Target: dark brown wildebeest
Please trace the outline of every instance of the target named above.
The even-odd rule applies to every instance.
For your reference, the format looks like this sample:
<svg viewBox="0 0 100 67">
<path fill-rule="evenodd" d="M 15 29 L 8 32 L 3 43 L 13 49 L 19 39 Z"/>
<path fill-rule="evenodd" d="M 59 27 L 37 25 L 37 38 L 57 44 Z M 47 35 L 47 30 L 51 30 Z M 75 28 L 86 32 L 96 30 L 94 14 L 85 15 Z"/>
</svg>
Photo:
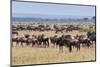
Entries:
<svg viewBox="0 0 100 67">
<path fill-rule="evenodd" d="M 72 52 L 72 47 L 78 48 L 77 49 L 77 51 L 80 50 L 80 45 L 79 40 L 74 38 L 73 36 L 67 35 L 66 37 L 65 35 L 65 39 L 64 43 L 65 41 L 65 46 L 67 46 L 69 48 L 69 52 Z"/>
<path fill-rule="evenodd" d="M 87 37 L 93 42 L 91 43 L 96 42 L 96 32 L 87 32 Z"/>
<path fill-rule="evenodd" d="M 87 35 L 82 35 L 78 36 L 80 38 L 78 38 L 80 45 L 81 43 L 83 47 L 88 47 L 88 49 L 91 45 L 90 39 L 85 36 Z"/>
<path fill-rule="evenodd" d="M 59 48 L 59 52 L 63 52 L 63 46 L 69 47 L 68 48 L 70 53 L 71 51 L 72 53 L 72 46 L 77 47 L 77 50 L 81 50 L 80 49 L 79 41 L 75 39 L 71 39 L 71 35 L 63 35 L 59 37 L 55 39 L 54 38 L 54 43 L 55 41 L 57 46 L 58 44 Z"/>
<path fill-rule="evenodd" d="M 63 35 L 57 39 L 57 43 L 59 46 L 59 51 L 62 52 L 63 52 L 63 46 L 67 47 L 69 50 L 69 52 L 72 52 L 72 48 L 75 47 L 77 50 L 78 52 L 80 49 L 80 44 L 79 40 L 74 38 L 73 36 L 69 35 Z"/>
<path fill-rule="evenodd" d="M 50 37 L 50 42 L 54 45 L 52 46 L 57 48 L 58 44 L 57 45 L 57 41 L 59 37 L 56 35 L 52 36 L 54 37 Z"/>
<path fill-rule="evenodd" d="M 46 48 L 47 47 L 49 47 L 49 38 L 43 34 L 41 36 L 40 34 L 37 38 L 38 46 L 42 46 Z"/>
</svg>

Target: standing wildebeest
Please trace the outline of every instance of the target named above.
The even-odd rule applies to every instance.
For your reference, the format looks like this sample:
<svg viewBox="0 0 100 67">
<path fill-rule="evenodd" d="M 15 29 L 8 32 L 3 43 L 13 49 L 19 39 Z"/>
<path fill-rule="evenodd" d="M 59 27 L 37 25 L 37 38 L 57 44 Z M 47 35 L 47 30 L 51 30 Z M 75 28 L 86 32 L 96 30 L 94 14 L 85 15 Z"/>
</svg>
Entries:
<svg viewBox="0 0 100 67">
<path fill-rule="evenodd" d="M 22 44 L 21 45 L 22 47 L 24 42 L 25 43 L 24 37 L 23 37 L 16 36 L 12 37 L 12 46 L 15 41 L 16 45 Z"/>
<path fill-rule="evenodd" d="M 49 38 L 47 36 L 43 36 L 43 43 L 44 47 L 49 47 Z"/>
<path fill-rule="evenodd" d="M 41 36 L 40 34 L 37 38 L 38 44 L 39 47 L 40 45 L 46 48 L 47 47 L 49 47 L 49 38 L 43 34 Z"/>
<path fill-rule="evenodd" d="M 38 44 L 37 36 L 33 35 L 32 36 L 31 40 L 32 38 L 32 47 L 37 44 Z"/>
<path fill-rule="evenodd" d="M 13 31 L 12 34 L 12 46 L 15 41 L 16 45 L 18 42 L 18 32 Z"/>
<path fill-rule="evenodd" d="M 35 36 L 26 34 L 26 35 L 23 36 L 25 37 L 20 37 L 19 42 L 20 40 L 20 42 L 23 47 L 23 44 L 26 44 L 26 46 L 32 45 L 32 48 L 36 43 L 37 45 L 37 38 Z"/>
<path fill-rule="evenodd" d="M 59 37 L 56 35 L 52 36 L 54 37 L 50 37 L 50 42 L 54 45 L 52 46 L 57 48 L 58 44 L 57 45 L 57 41 Z"/>
<path fill-rule="evenodd" d="M 51 39 L 51 43 L 56 44 L 56 47 L 58 44 L 59 48 L 59 52 L 63 52 L 63 46 L 69 47 L 68 48 L 70 53 L 71 51 L 72 53 L 72 46 L 77 48 L 77 50 L 80 50 L 80 47 L 79 40 L 75 39 L 73 39 L 72 40 L 71 35 L 63 35 L 58 37 L 56 36 L 52 38 Z"/>
<path fill-rule="evenodd" d="M 88 47 L 89 48 L 91 44 L 90 39 L 85 35 L 82 35 L 78 36 L 79 43 L 82 44 L 83 47 Z"/>
<path fill-rule="evenodd" d="M 87 37 L 93 42 L 91 43 L 96 42 L 96 32 L 87 32 Z"/>
<path fill-rule="evenodd" d="M 70 35 L 68 35 L 64 36 L 65 40 L 64 38 L 65 42 L 64 40 L 65 46 L 67 46 L 69 48 L 69 52 L 72 52 L 72 47 L 74 47 L 78 49 L 76 50 L 80 50 L 80 45 L 79 40 L 74 38 L 74 37 Z"/>
<path fill-rule="evenodd" d="M 26 35 L 19 37 L 18 38 L 17 44 L 19 44 L 20 43 L 22 47 L 24 43 L 25 44 L 28 45 L 26 46 L 30 45 L 31 41 L 29 38 L 30 35 L 26 34 Z"/>
</svg>

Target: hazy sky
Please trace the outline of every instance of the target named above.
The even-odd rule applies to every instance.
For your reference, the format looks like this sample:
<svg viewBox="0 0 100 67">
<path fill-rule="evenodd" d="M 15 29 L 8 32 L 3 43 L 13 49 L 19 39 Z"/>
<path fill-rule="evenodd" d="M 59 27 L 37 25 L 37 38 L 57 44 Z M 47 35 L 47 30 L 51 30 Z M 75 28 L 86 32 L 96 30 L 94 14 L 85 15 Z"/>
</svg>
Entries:
<svg viewBox="0 0 100 67">
<path fill-rule="evenodd" d="M 27 14 L 28 15 L 29 14 L 30 15 L 35 14 L 39 14 L 42 15 L 40 14 L 44 15 L 42 14 L 47 15 L 62 15 L 75 16 L 79 16 L 90 17 L 95 16 L 95 7 L 93 6 L 86 6 L 72 5 L 68 5 L 54 4 L 39 3 L 24 2 L 18 2 L 14 1 L 13 3 L 12 1 L 12 14 L 13 16 L 17 16 L 19 13 L 20 15 L 19 16 L 21 16 L 21 14 Z"/>
</svg>

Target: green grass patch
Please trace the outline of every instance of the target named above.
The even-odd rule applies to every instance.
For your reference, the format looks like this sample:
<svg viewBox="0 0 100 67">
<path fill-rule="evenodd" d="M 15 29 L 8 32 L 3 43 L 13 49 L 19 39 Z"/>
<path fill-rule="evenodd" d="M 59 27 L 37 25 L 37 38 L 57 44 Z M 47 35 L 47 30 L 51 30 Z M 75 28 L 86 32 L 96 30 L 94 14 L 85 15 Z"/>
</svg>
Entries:
<svg viewBox="0 0 100 67">
<path fill-rule="evenodd" d="M 95 29 L 81 29 L 80 32 L 95 32 Z"/>
</svg>

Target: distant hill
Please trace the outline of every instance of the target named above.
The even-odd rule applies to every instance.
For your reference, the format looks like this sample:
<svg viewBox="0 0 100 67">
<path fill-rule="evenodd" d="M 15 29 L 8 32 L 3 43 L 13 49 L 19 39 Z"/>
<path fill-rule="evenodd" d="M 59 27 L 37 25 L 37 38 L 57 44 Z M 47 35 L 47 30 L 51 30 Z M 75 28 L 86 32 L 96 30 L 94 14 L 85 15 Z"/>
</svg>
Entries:
<svg viewBox="0 0 100 67">
<path fill-rule="evenodd" d="M 67 18 L 69 19 L 63 18 L 58 19 L 54 18 L 55 19 L 47 18 L 42 18 L 38 17 L 40 18 L 36 18 L 32 17 L 34 18 L 30 17 L 14 17 L 13 16 L 12 21 L 21 22 L 51 22 L 49 23 L 56 22 L 87 22 L 85 23 L 90 22 L 95 22 L 93 20 L 89 19 L 83 19 L 85 18 L 81 19 L 75 19 Z"/>
</svg>

